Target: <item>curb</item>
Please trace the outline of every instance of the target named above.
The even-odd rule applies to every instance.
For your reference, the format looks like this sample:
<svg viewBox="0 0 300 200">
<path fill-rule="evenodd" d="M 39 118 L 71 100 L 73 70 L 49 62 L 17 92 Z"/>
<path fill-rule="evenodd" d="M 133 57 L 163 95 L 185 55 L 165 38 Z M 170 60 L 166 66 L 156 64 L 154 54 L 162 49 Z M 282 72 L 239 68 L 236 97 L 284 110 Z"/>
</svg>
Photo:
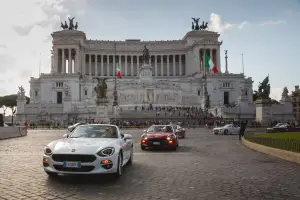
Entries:
<svg viewBox="0 0 300 200">
<path fill-rule="evenodd" d="M 270 155 L 281 159 L 296 163 L 300 165 L 300 153 L 297 153 L 289 151 L 279 149 L 266 146 L 251 142 L 243 138 L 242 139 L 242 143 L 247 147 L 256 151 Z"/>
</svg>

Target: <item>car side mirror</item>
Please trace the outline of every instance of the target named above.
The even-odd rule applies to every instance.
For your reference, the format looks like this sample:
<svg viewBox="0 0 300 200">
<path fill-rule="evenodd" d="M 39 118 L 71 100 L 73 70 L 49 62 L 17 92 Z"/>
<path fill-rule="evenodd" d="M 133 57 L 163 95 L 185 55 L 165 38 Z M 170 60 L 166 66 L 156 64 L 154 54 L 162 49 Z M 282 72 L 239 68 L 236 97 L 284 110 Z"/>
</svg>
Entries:
<svg viewBox="0 0 300 200">
<path fill-rule="evenodd" d="M 145 133 L 148 131 L 146 130 L 142 131 Z"/>
<path fill-rule="evenodd" d="M 69 134 L 65 134 L 61 137 L 66 138 L 70 137 L 69 136 Z"/>
<path fill-rule="evenodd" d="M 131 139 L 132 139 L 132 136 L 129 134 L 124 134 L 124 138 L 123 136 L 124 140 Z"/>
</svg>

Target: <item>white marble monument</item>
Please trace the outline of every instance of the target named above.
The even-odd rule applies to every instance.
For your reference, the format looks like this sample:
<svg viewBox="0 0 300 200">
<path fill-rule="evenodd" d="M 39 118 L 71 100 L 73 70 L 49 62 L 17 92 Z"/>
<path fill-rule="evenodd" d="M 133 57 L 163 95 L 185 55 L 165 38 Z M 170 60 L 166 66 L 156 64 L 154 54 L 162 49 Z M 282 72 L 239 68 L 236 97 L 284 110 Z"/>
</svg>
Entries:
<svg viewBox="0 0 300 200">
<path fill-rule="evenodd" d="M 207 90 L 210 97 L 210 104 L 212 109 L 219 108 L 223 105 L 236 104 L 240 95 L 240 86 L 248 90 L 243 100 L 252 103 L 252 78 L 246 78 L 244 74 L 233 74 L 228 72 L 228 66 L 225 74 L 221 70 L 221 60 L 219 34 L 208 30 L 194 30 L 187 32 L 183 38 L 179 40 L 155 41 L 143 41 L 135 39 L 128 39 L 124 41 L 115 41 L 95 40 L 87 39 L 85 32 L 78 30 L 69 30 L 65 29 L 52 33 L 53 40 L 51 69 L 51 73 L 43 73 L 37 78 L 30 77 L 30 96 L 31 102 L 18 110 L 17 115 L 25 117 L 29 121 L 38 121 L 42 118 L 65 124 L 74 121 L 95 119 L 97 115 L 96 104 L 94 100 L 96 95 L 94 88 L 96 84 L 93 80 L 94 77 L 107 77 L 107 96 L 110 101 L 108 105 L 108 117 L 113 116 L 112 101 L 113 97 L 115 69 L 114 64 L 117 55 L 122 78 L 117 80 L 119 112 L 131 110 L 135 106 L 142 106 L 150 103 L 154 106 L 185 106 L 203 107 L 204 89 L 205 83 L 203 76 L 206 69 L 207 79 Z M 203 66 L 204 58 L 204 53 L 210 56 L 218 69 L 218 73 L 214 73 Z M 145 46 L 150 50 L 149 62 L 143 65 L 143 50 Z M 40 115 L 46 109 L 48 115 Z"/>
</svg>

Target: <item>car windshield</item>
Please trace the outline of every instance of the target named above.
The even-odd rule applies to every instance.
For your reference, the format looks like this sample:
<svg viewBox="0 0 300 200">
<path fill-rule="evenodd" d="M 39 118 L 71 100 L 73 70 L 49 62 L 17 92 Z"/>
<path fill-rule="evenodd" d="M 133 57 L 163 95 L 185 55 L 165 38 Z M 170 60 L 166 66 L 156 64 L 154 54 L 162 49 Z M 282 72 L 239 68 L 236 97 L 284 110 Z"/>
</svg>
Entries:
<svg viewBox="0 0 300 200">
<path fill-rule="evenodd" d="M 228 127 L 226 128 L 231 127 L 233 126 L 230 124 L 228 124 L 223 127 Z"/>
<path fill-rule="evenodd" d="M 168 132 L 172 133 L 173 131 L 173 130 L 172 126 L 168 125 L 163 125 L 159 126 L 152 126 L 149 128 L 147 132 Z"/>
<path fill-rule="evenodd" d="M 118 132 L 116 127 L 115 126 L 103 125 L 80 125 L 82 126 L 78 126 L 75 130 L 70 136 L 69 138 L 118 138 Z"/>
</svg>

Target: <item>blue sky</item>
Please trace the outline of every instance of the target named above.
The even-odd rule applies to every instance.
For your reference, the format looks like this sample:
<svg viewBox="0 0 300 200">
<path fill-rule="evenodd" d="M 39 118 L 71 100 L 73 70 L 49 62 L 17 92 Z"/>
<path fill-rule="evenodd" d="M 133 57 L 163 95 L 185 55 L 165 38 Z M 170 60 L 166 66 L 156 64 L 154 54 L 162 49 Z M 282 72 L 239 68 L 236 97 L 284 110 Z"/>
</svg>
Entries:
<svg viewBox="0 0 300 200">
<path fill-rule="evenodd" d="M 84 15 L 77 19 L 80 24 L 80 28 L 86 32 L 88 37 L 92 39 L 117 40 L 123 40 L 129 38 L 136 38 L 144 40 L 164 40 L 181 39 L 191 27 L 191 17 L 199 17 L 203 20 L 209 21 L 212 12 L 220 16 L 223 22 L 239 25 L 244 22 L 248 22 L 241 30 L 236 27 L 225 30 L 221 35 L 221 40 L 223 40 L 222 51 L 222 65 L 224 66 L 224 50 L 227 49 L 228 53 L 229 70 L 233 73 L 238 73 L 242 72 L 241 59 L 241 54 L 244 53 L 245 72 L 247 76 L 251 76 L 255 82 L 255 90 L 257 86 L 257 83 L 270 74 L 271 86 L 280 90 L 285 86 L 292 88 L 297 84 L 299 84 L 297 75 L 300 73 L 300 56 L 298 56 L 300 44 L 300 40 L 298 37 L 300 34 L 300 13 L 300 5 L 299 1 L 293 0 L 284 1 L 278 0 L 266 0 L 262 1 L 254 0 L 249 1 L 241 0 L 229 0 L 225 1 L 217 0 L 206 1 L 198 0 L 192 0 L 188 1 L 178 0 L 169 1 L 165 0 L 153 0 L 149 1 L 131 0 L 108 1 L 88 0 L 86 6 Z M 262 24 L 268 22 L 275 22 L 272 24 Z"/>
<path fill-rule="evenodd" d="M 224 69 L 224 50 L 228 50 L 229 72 L 234 73 L 242 73 L 241 54 L 244 54 L 245 73 L 255 81 L 253 89 L 257 89 L 257 84 L 269 74 L 272 88 L 271 94 L 273 98 L 279 99 L 284 85 L 293 90 L 295 85 L 300 84 L 298 78 L 300 71 L 299 65 L 300 61 L 299 51 L 300 41 L 298 37 L 300 33 L 300 0 L 294 0 L 247 0 L 212 0 L 208 1 L 198 0 L 151 0 L 147 1 L 137 0 L 28 0 L 24 1 L 16 0 L 11 0 L 0 6 L 0 22 L 1 26 L 0 41 L 0 64 L 1 68 L 0 79 L 0 96 L 17 92 L 18 86 L 23 85 L 28 95 L 29 91 L 29 76 L 38 77 L 39 72 L 50 73 L 50 50 L 52 45 L 50 33 L 60 30 L 60 22 L 66 20 L 68 15 L 74 16 L 79 23 L 79 29 L 86 32 L 88 39 L 111 40 L 139 39 L 144 40 L 165 40 L 182 39 L 185 34 L 191 30 L 191 17 L 199 17 L 203 20 L 211 23 L 213 30 L 220 32 L 223 42 L 221 53 L 222 66 Z"/>
</svg>

